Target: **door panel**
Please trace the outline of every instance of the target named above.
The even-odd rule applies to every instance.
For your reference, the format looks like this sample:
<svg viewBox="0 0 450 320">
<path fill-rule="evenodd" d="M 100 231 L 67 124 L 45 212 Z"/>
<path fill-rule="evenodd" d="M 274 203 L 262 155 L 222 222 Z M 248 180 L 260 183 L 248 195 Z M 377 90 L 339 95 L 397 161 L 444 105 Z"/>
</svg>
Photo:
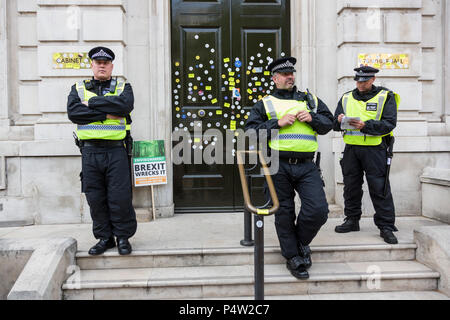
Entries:
<svg viewBox="0 0 450 320">
<path fill-rule="evenodd" d="M 220 144 L 220 140 L 214 142 L 214 136 L 205 136 L 205 131 L 215 129 L 223 135 L 224 140 L 227 131 L 243 128 L 252 106 L 260 99 L 274 90 L 270 75 L 264 70 L 270 60 L 279 56 L 284 52 L 289 52 L 289 1 L 282 0 L 262 1 L 240 0 L 196 1 L 172 0 L 172 44 L 173 130 L 191 133 L 191 137 L 188 142 L 192 160 L 201 159 L 202 152 L 215 143 Z M 237 167 L 234 163 L 208 165 L 198 161 L 193 164 L 174 165 L 174 199 L 177 212 L 220 211 L 242 210 L 243 203 L 241 187 Z M 262 192 L 262 178 L 256 169 L 254 176 L 252 195 L 254 202 L 259 205 L 264 203 Z M 235 145 L 224 145 L 221 149 L 224 155 L 234 153 Z M 233 98 L 233 87 L 240 90 L 241 100 Z"/>
</svg>

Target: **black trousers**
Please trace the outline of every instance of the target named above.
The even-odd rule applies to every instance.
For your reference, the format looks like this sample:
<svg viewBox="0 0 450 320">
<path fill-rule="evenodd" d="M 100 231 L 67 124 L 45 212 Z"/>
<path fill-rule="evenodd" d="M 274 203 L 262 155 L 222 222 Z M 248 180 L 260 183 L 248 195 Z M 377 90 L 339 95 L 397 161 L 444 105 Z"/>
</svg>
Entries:
<svg viewBox="0 0 450 320">
<path fill-rule="evenodd" d="M 365 173 L 371 199 L 375 210 L 374 221 L 376 225 L 380 229 L 384 227 L 391 229 L 393 231 L 397 231 L 395 225 L 395 210 L 389 182 L 386 197 L 384 195 L 385 178 L 387 170 L 386 146 L 384 142 L 378 146 L 366 146 L 346 145 L 343 158 L 341 164 L 344 180 L 344 193 L 345 207 L 344 212 L 347 217 L 359 219 L 362 214 L 361 207 L 363 192 L 362 186 L 364 181 L 363 176 Z"/>
<path fill-rule="evenodd" d="M 309 245 L 317 234 L 320 229 L 327 221 L 329 210 L 321 178 L 318 170 L 315 164 L 311 161 L 297 164 L 290 164 L 284 160 L 280 159 L 279 168 L 279 172 L 272 177 L 280 204 L 280 208 L 275 215 L 275 225 L 283 257 L 289 259 L 298 255 L 298 244 Z M 294 198 L 297 191 L 301 200 L 301 208 L 296 218 Z M 265 190 L 266 198 L 270 198 L 267 186 L 265 186 Z"/>
<path fill-rule="evenodd" d="M 127 239 L 131 237 L 135 234 L 137 227 L 136 215 L 132 203 L 131 175 L 126 150 L 124 147 L 84 147 L 82 150 L 82 188 L 86 196 L 90 209 L 91 216 L 93 221 L 93 232 L 96 239 L 107 239 L 113 236 Z"/>
</svg>

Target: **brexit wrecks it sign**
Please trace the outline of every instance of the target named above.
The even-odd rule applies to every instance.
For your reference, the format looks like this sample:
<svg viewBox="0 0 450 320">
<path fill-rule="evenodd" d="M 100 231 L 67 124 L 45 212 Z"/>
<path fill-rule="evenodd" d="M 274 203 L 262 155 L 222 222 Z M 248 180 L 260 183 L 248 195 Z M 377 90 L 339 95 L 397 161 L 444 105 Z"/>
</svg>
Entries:
<svg viewBox="0 0 450 320">
<path fill-rule="evenodd" d="M 133 163 L 134 183 L 136 187 L 138 187 L 167 184 L 167 167 L 165 153 L 164 140 L 154 140 L 152 141 L 135 141 L 133 145 Z"/>
</svg>

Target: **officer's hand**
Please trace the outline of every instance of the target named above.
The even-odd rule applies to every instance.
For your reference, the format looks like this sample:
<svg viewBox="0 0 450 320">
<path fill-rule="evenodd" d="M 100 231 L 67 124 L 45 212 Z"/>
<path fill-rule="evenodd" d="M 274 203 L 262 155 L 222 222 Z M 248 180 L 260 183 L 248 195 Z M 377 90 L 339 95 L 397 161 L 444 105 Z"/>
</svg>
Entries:
<svg viewBox="0 0 450 320">
<path fill-rule="evenodd" d="M 365 126 L 365 122 L 358 120 L 350 120 L 349 123 L 351 125 L 354 127 L 356 128 L 354 129 L 360 130 L 364 128 Z"/>
<path fill-rule="evenodd" d="M 114 120 L 121 120 L 123 117 L 114 116 L 114 115 L 107 114 L 107 119 Z"/>
<path fill-rule="evenodd" d="M 345 116 L 345 114 L 340 114 L 338 117 L 338 122 L 341 123 L 342 123 L 342 121 Z"/>
<path fill-rule="evenodd" d="M 298 113 L 297 112 L 296 118 L 301 122 L 308 122 L 308 123 L 312 122 L 312 117 L 311 115 L 308 111 L 304 110 L 303 110 Z"/>
<path fill-rule="evenodd" d="M 291 114 L 288 114 L 283 117 L 283 118 L 278 121 L 278 125 L 281 127 L 283 127 L 291 125 L 297 120 L 296 116 Z"/>
</svg>

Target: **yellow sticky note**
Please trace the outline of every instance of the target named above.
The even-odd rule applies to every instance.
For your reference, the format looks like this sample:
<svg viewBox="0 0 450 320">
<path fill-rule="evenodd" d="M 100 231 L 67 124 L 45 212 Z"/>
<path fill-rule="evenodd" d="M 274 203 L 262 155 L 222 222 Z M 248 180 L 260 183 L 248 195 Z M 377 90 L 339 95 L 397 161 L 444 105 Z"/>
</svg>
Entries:
<svg viewBox="0 0 450 320">
<path fill-rule="evenodd" d="M 257 209 L 257 215 L 269 215 L 269 209 Z"/>
<path fill-rule="evenodd" d="M 228 108 L 231 106 L 230 103 L 224 103 L 224 106 Z"/>
<path fill-rule="evenodd" d="M 229 85 L 234 87 L 235 86 L 235 82 L 230 82 Z"/>
<path fill-rule="evenodd" d="M 212 105 L 213 104 L 215 104 L 219 101 L 216 99 L 215 99 L 211 100 Z"/>
<path fill-rule="evenodd" d="M 201 139 L 199 138 L 194 138 L 194 142 L 196 143 L 200 143 L 201 141 Z"/>
<path fill-rule="evenodd" d="M 217 110 L 216 113 L 218 115 L 222 115 L 223 114 L 222 110 Z"/>
<path fill-rule="evenodd" d="M 234 86 L 230 86 L 229 89 L 229 91 L 234 91 L 235 87 Z"/>
<path fill-rule="evenodd" d="M 269 75 L 270 77 L 270 71 L 266 71 L 265 70 L 264 75 Z"/>
<path fill-rule="evenodd" d="M 235 72 L 229 72 L 230 77 L 231 76 L 234 76 L 235 74 Z"/>
<path fill-rule="evenodd" d="M 230 58 L 225 58 L 222 60 L 226 63 L 230 61 Z"/>
<path fill-rule="evenodd" d="M 255 82 L 256 87 L 257 86 L 261 86 L 261 82 Z"/>
<path fill-rule="evenodd" d="M 246 91 L 250 94 L 252 94 L 254 92 L 250 89 L 249 89 Z"/>
<path fill-rule="evenodd" d="M 235 131 L 236 129 L 236 120 L 235 122 L 234 120 L 230 122 L 230 130 Z"/>
<path fill-rule="evenodd" d="M 230 82 L 234 82 L 235 80 L 235 78 L 233 77 L 231 77 L 227 80 Z"/>
<path fill-rule="evenodd" d="M 204 88 L 208 91 L 211 91 L 212 89 L 212 87 L 210 86 L 206 86 L 206 88 Z"/>
<path fill-rule="evenodd" d="M 190 78 L 195 78 L 195 74 L 192 74 L 192 73 L 187 76 Z"/>
</svg>

